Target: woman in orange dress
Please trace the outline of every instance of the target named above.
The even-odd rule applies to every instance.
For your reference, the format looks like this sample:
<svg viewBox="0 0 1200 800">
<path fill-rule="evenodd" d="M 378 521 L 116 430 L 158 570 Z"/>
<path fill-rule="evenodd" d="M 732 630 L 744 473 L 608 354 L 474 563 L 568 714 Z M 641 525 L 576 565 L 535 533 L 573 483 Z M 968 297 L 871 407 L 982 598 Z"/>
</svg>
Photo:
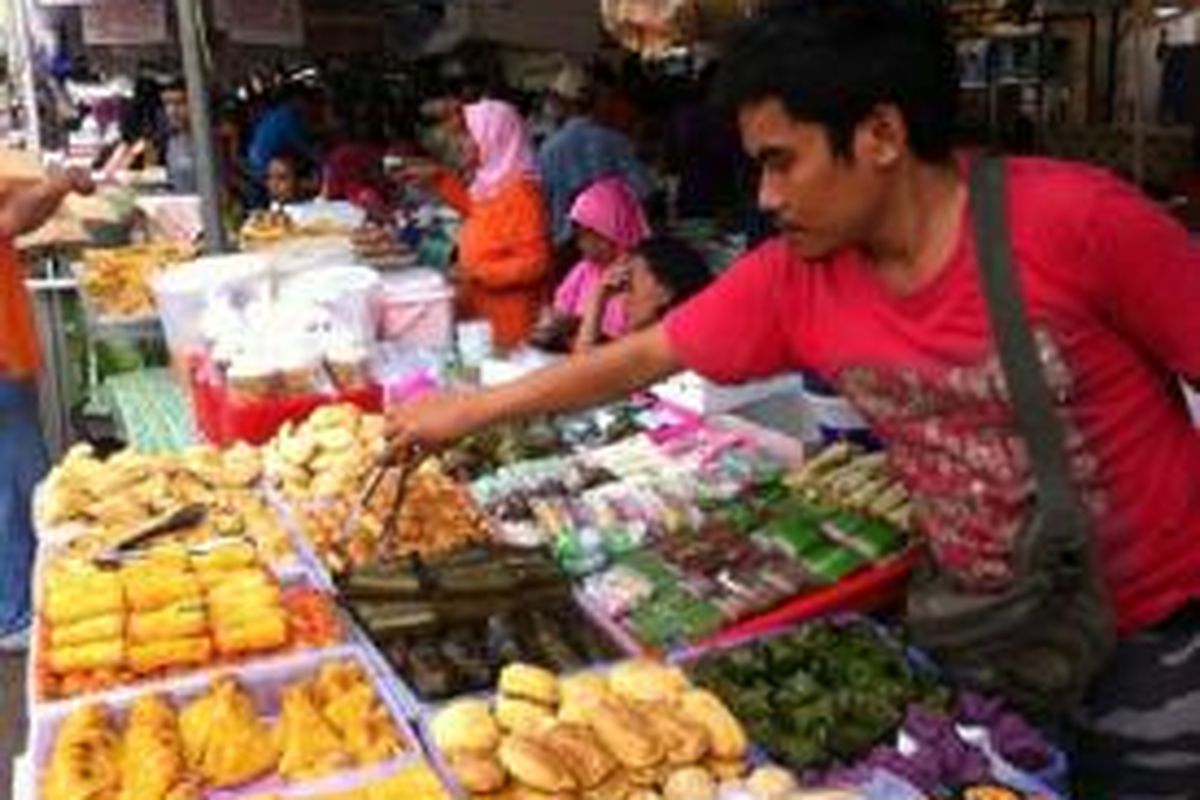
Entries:
<svg viewBox="0 0 1200 800">
<path fill-rule="evenodd" d="M 548 215 L 536 170 L 534 155 L 523 119 L 513 105 L 495 100 L 484 100 L 464 106 L 462 113 L 468 137 L 465 158 L 467 170 L 472 176 L 469 186 L 448 170 L 438 170 L 430 177 L 432 188 L 465 217 L 458 239 L 458 272 L 461 311 L 468 317 L 481 317 L 491 323 L 494 342 L 500 349 L 510 349 L 524 342 L 536 323 L 548 294 L 551 257 Z"/>
</svg>

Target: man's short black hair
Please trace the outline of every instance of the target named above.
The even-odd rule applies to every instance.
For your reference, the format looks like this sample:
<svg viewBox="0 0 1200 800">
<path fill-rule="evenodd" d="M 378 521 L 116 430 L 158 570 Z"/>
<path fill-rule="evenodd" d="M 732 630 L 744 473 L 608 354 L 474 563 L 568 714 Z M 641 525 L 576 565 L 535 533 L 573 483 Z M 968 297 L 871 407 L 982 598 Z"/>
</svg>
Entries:
<svg viewBox="0 0 1200 800">
<path fill-rule="evenodd" d="M 678 305 L 688 300 L 706 288 L 713 281 L 713 275 L 703 256 L 694 248 L 682 240 L 668 236 L 655 236 L 644 240 L 635 250 L 645 261 L 650 271 L 658 282 L 671 293 L 671 305 Z"/>
<path fill-rule="evenodd" d="M 182 76 L 170 76 L 161 83 L 159 90 L 159 94 L 171 93 L 175 92 L 187 94 L 187 86 L 186 82 Z"/>
<path fill-rule="evenodd" d="M 731 111 L 772 98 L 778 99 L 793 118 L 825 126 L 836 155 L 850 156 L 853 133 L 879 104 L 894 104 L 905 119 L 912 153 L 926 161 L 944 161 L 951 153 L 958 92 L 956 51 L 949 37 L 946 16 L 940 0 L 771 0 L 763 10 L 737 30 L 728 43 L 717 89 L 719 101 Z"/>
</svg>

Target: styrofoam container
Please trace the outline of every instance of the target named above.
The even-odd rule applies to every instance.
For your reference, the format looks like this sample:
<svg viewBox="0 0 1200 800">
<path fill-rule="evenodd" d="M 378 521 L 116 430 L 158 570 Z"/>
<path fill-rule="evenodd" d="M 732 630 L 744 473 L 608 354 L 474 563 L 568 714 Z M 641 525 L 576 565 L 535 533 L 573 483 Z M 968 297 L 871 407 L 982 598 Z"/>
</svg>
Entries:
<svg viewBox="0 0 1200 800">
<path fill-rule="evenodd" d="M 295 276 L 286 281 L 281 290 L 280 301 L 297 305 L 309 304 L 328 310 L 338 330 L 353 331 L 361 342 L 373 342 L 376 338 L 378 302 L 382 286 L 380 275 L 376 270 L 361 265 L 344 265 L 311 270 Z"/>
<path fill-rule="evenodd" d="M 651 392 L 659 398 L 695 413 L 706 415 L 727 413 L 779 395 L 800 392 L 800 383 L 798 377 L 790 375 L 733 386 L 718 385 L 693 372 L 684 372 L 651 388 Z"/>
<path fill-rule="evenodd" d="M 388 275 L 384 279 L 379 298 L 379 327 L 381 339 L 398 342 L 413 347 L 435 349 L 448 349 L 453 345 L 454 325 L 454 290 L 438 271 L 425 268 L 415 268 Z"/>
<path fill-rule="evenodd" d="M 236 789 L 207 792 L 206 800 L 229 800 L 281 793 L 288 795 L 343 791 L 368 781 L 382 779 L 422 758 L 421 744 L 394 692 L 387 688 L 389 679 L 358 646 L 344 646 L 212 671 L 176 679 L 154 690 L 172 701 L 177 710 L 203 694 L 217 677 L 232 676 L 251 696 L 260 717 L 270 723 L 278 716 L 283 688 L 311 678 L 323 664 L 347 660 L 357 662 L 363 669 L 406 747 L 402 754 L 383 763 L 341 772 L 318 780 L 287 784 L 276 775 Z M 99 702 L 107 708 L 118 726 L 123 725 L 129 709 L 138 698 L 149 693 L 147 689 L 123 689 L 100 697 L 32 709 L 29 758 L 38 775 L 45 769 L 50 759 L 57 732 L 68 715 L 82 705 Z"/>
<path fill-rule="evenodd" d="M 201 320 L 210 296 L 215 292 L 249 288 L 266 281 L 270 265 L 266 259 L 256 254 L 235 254 L 200 258 L 159 275 L 152 280 L 152 288 L 169 349 L 180 358 L 193 352 L 202 345 Z"/>
</svg>

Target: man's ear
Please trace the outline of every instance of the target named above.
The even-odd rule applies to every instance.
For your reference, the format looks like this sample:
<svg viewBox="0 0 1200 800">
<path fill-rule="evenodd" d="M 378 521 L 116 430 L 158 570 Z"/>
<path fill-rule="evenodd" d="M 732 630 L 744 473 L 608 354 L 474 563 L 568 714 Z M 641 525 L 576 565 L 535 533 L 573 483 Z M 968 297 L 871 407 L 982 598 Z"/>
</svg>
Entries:
<svg viewBox="0 0 1200 800">
<path fill-rule="evenodd" d="M 859 124 L 855 132 L 853 150 L 856 159 L 880 168 L 889 168 L 899 161 L 908 148 L 908 133 L 906 121 L 897 106 L 890 104 L 880 104 Z"/>
</svg>

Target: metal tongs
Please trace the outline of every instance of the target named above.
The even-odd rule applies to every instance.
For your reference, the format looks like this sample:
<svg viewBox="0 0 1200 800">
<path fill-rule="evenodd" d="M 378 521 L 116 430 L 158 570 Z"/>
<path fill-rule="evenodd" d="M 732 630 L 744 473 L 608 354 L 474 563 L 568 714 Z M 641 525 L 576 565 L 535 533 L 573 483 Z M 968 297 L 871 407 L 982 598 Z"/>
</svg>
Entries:
<svg viewBox="0 0 1200 800">
<path fill-rule="evenodd" d="M 388 514 L 384 519 L 380 535 L 380 550 L 386 552 L 385 545 L 390 543 L 396 532 L 398 518 L 404 504 L 411 477 L 431 454 L 428 450 L 414 443 L 389 446 L 377 460 L 343 532 L 343 541 L 349 539 L 357 529 L 362 516 L 382 486 L 385 478 L 393 471 L 398 471 L 398 481 Z"/>
</svg>

